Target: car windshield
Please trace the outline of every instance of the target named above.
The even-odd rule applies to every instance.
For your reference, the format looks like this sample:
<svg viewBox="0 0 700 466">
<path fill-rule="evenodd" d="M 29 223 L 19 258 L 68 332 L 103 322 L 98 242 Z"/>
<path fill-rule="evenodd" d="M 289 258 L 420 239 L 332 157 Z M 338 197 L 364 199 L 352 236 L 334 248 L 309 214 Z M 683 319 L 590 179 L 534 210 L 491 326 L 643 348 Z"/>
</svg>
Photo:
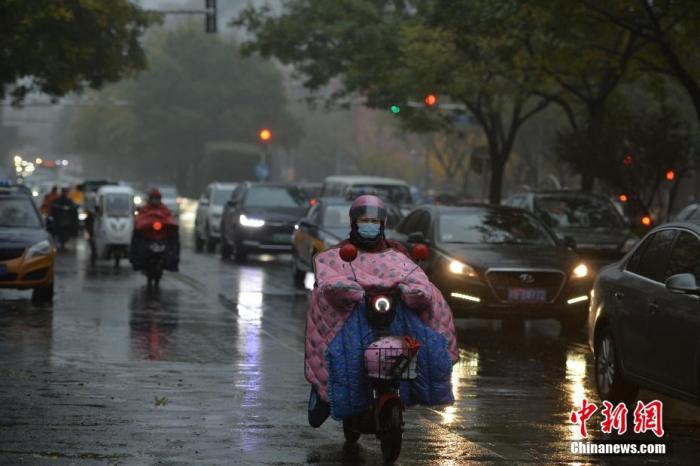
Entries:
<svg viewBox="0 0 700 466">
<path fill-rule="evenodd" d="M 326 206 L 323 216 L 323 227 L 336 228 L 350 227 L 349 209 L 351 205 L 332 205 Z"/>
<path fill-rule="evenodd" d="M 609 201 L 595 197 L 573 196 L 548 196 L 535 199 L 535 212 L 544 222 L 554 228 L 564 228 L 569 227 L 574 228 L 615 229 L 624 227 L 624 221 Z"/>
<path fill-rule="evenodd" d="M 395 185 L 352 185 L 351 192 L 357 195 L 364 194 L 373 194 L 389 202 L 396 204 L 409 204 L 413 203 L 413 198 L 409 186 Z"/>
<path fill-rule="evenodd" d="M 110 194 L 105 196 L 104 203 L 105 215 L 111 217 L 127 217 L 132 215 L 131 196 L 128 194 Z"/>
<path fill-rule="evenodd" d="M 0 199 L 0 227 L 21 228 L 41 228 L 41 221 L 36 210 L 33 205 L 31 200 L 27 199 L 12 198 Z"/>
<path fill-rule="evenodd" d="M 448 243 L 469 243 L 540 245 L 554 245 L 554 240 L 544 227 L 525 212 L 506 210 L 501 211 L 495 210 L 476 210 L 441 214 L 439 222 L 439 237 L 441 242 Z"/>
<path fill-rule="evenodd" d="M 173 198 L 177 197 L 177 190 L 173 187 L 160 187 L 159 190 L 163 198 Z"/>
<path fill-rule="evenodd" d="M 245 207 L 269 207 L 292 208 L 305 206 L 306 202 L 304 195 L 296 188 L 292 187 L 280 187 L 260 186 L 258 187 L 252 187 L 246 194 L 244 204 Z"/>
<path fill-rule="evenodd" d="M 233 187 L 229 188 L 220 188 L 213 191 L 212 204 L 217 205 L 222 205 L 226 203 L 231 197 L 232 192 L 236 188 Z"/>
</svg>

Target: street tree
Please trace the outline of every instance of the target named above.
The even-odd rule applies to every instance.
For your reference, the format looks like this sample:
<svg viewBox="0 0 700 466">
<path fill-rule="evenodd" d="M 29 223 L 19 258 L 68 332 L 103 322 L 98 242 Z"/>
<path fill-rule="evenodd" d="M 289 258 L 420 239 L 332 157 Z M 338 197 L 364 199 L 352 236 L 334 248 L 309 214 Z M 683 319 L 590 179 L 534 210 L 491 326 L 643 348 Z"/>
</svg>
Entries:
<svg viewBox="0 0 700 466">
<path fill-rule="evenodd" d="M 610 0 L 603 2 L 592 0 L 577 0 L 579 4 L 585 7 L 600 21 L 615 26 L 620 30 L 634 35 L 649 43 L 651 48 L 637 58 L 641 65 L 647 70 L 673 77 L 687 92 L 693 104 L 697 118 L 700 120 L 700 64 L 697 53 L 697 44 L 700 37 L 700 3 L 695 0 Z"/>
<path fill-rule="evenodd" d="M 317 93 L 327 104 L 346 104 L 361 95 L 366 106 L 392 110 L 406 128 L 413 131 L 455 131 L 453 112 L 440 111 L 440 104 L 417 109 L 412 102 L 421 102 L 427 93 L 436 94 L 441 102 L 456 103 L 466 109 L 485 133 L 489 149 L 491 172 L 489 200 L 497 204 L 501 197 L 504 169 L 511 153 L 517 132 L 524 122 L 547 106 L 551 99 L 534 92 L 542 82 L 540 71 L 529 61 L 522 34 L 528 29 L 520 2 L 505 1 L 498 5 L 486 0 L 381 1 L 361 0 L 330 2 L 319 0 L 292 0 L 284 4 L 280 14 L 275 14 L 270 7 L 247 8 L 233 24 L 247 28 L 254 38 L 244 44 L 244 51 L 275 57 L 285 64 L 293 65 L 306 88 Z"/>
<path fill-rule="evenodd" d="M 594 182 L 609 162 L 611 148 L 606 146 L 608 142 L 605 128 L 609 104 L 621 85 L 632 83 L 641 76 L 638 64 L 635 60 L 643 50 L 647 42 L 633 31 L 623 30 L 607 21 L 603 21 L 578 1 L 564 0 L 536 0 L 526 4 L 533 27 L 539 33 L 527 35 L 527 47 L 532 59 L 539 63 L 551 85 L 548 91 L 552 99 L 564 110 L 572 130 L 569 134 L 576 137 L 580 145 L 586 147 L 585 157 L 577 158 L 578 151 L 571 153 L 563 153 L 562 157 L 581 175 L 581 188 L 585 191 L 591 191 Z"/>
<path fill-rule="evenodd" d="M 119 169 L 129 168 L 162 177 L 169 177 L 171 182 L 184 179 L 192 166 L 200 161 L 209 142 L 230 141 L 256 145 L 260 128 L 269 128 L 274 135 L 273 146 L 290 147 L 296 144 L 300 136 L 300 128 L 287 111 L 281 73 L 274 65 L 256 58 L 240 57 L 237 44 L 202 32 L 199 24 L 191 23 L 172 31 L 153 31 L 146 44 L 150 67 L 135 79 L 109 87 L 102 92 L 102 100 L 118 102 L 122 105 L 83 107 L 73 122 L 72 139 L 76 150 L 93 155 L 108 163 L 117 162 Z"/>
<path fill-rule="evenodd" d="M 55 97 L 86 88 L 101 88 L 104 84 L 131 76 L 145 67 L 146 63 L 141 43 L 141 37 L 148 25 L 157 19 L 149 15 L 129 0 L 94 1 L 90 0 L 59 1 L 55 0 L 0 0 L 0 98 L 9 93 L 15 103 L 20 103 L 30 91 L 39 91 Z"/>
</svg>

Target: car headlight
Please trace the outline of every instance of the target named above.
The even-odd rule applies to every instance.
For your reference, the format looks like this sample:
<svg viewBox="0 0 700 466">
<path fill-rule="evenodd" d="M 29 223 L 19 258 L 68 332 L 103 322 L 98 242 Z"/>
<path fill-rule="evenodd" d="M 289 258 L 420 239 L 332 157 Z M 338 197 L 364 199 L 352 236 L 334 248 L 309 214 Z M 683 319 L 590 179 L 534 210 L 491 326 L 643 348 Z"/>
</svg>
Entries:
<svg viewBox="0 0 700 466">
<path fill-rule="evenodd" d="M 26 258 L 30 258 L 40 256 L 45 256 L 50 255 L 52 251 L 52 247 L 51 243 L 47 240 L 42 241 L 37 243 L 28 248 L 26 255 Z"/>
<path fill-rule="evenodd" d="M 626 239 L 622 246 L 620 250 L 621 253 L 626 253 L 630 251 L 637 243 L 638 239 L 634 237 L 631 237 Z"/>
<path fill-rule="evenodd" d="M 80 212 L 79 215 L 79 220 L 81 221 L 85 221 L 87 218 L 87 213 L 83 212 Z"/>
<path fill-rule="evenodd" d="M 143 200 L 141 196 L 136 195 L 135 197 L 134 195 L 134 203 L 136 206 L 140 206 L 143 202 Z"/>
<path fill-rule="evenodd" d="M 247 217 L 245 214 L 241 214 L 239 218 L 239 221 L 242 226 L 254 228 L 259 228 L 265 225 L 265 221 L 261 219 L 251 218 Z"/>
<path fill-rule="evenodd" d="M 477 276 L 476 271 L 470 266 L 461 262 L 456 260 L 452 260 L 449 264 L 448 268 L 451 273 L 459 275 L 464 275 L 473 278 Z"/>
<path fill-rule="evenodd" d="M 571 277 L 575 279 L 581 279 L 587 277 L 589 273 L 589 269 L 588 268 L 585 264 L 581 263 L 574 268 L 572 272 Z"/>
</svg>

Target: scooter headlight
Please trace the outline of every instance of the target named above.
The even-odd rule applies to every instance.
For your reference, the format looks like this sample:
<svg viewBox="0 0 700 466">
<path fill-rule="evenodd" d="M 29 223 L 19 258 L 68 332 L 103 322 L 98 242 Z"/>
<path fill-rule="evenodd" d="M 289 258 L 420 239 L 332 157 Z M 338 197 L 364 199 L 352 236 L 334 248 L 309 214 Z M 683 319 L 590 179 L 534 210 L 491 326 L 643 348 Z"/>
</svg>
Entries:
<svg viewBox="0 0 700 466">
<path fill-rule="evenodd" d="M 379 296 L 374 299 L 372 304 L 375 311 L 382 314 L 386 313 L 390 311 L 392 307 L 391 300 L 384 296 Z"/>
</svg>

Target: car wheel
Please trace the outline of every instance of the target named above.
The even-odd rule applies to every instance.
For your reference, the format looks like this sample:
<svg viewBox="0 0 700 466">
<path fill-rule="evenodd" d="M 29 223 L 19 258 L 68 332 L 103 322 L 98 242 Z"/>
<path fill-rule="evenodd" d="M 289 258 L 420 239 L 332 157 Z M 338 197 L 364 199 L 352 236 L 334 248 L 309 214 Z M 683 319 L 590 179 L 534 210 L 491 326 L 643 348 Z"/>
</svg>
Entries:
<svg viewBox="0 0 700 466">
<path fill-rule="evenodd" d="M 234 260 L 239 263 L 244 263 L 247 259 L 248 251 L 244 249 L 241 245 L 237 244 L 236 243 L 233 254 L 234 256 Z"/>
<path fill-rule="evenodd" d="M 206 248 L 208 253 L 214 253 L 216 249 L 217 244 L 217 240 L 212 238 L 211 237 L 209 232 L 209 230 L 210 232 L 208 224 L 206 228 L 207 233 L 206 244 Z"/>
<path fill-rule="evenodd" d="M 628 383 L 623 380 L 615 343 L 611 332 L 606 328 L 602 328 L 597 336 L 594 349 L 594 362 L 596 387 L 599 397 L 603 400 L 607 400 L 613 402 L 629 402 L 634 400 L 638 392 L 638 387 Z"/>
<path fill-rule="evenodd" d="M 46 304 L 50 304 L 53 302 L 54 290 L 54 286 L 53 281 L 51 284 L 45 287 L 38 287 L 33 289 L 32 296 L 32 303 L 36 305 Z"/>
<path fill-rule="evenodd" d="M 298 268 L 297 254 L 292 254 L 292 272 L 293 282 L 296 287 L 300 288 L 304 288 L 304 284 L 306 276 L 306 272 Z"/>
<path fill-rule="evenodd" d="M 221 241 L 220 254 L 221 258 L 225 260 L 229 259 L 231 256 L 232 252 L 232 248 L 228 243 L 224 236 L 222 235 Z"/>
<path fill-rule="evenodd" d="M 197 232 L 197 228 L 195 227 L 194 237 L 195 241 L 195 252 L 199 253 L 203 252 L 204 244 L 204 240 L 200 238 L 198 233 Z"/>
</svg>

